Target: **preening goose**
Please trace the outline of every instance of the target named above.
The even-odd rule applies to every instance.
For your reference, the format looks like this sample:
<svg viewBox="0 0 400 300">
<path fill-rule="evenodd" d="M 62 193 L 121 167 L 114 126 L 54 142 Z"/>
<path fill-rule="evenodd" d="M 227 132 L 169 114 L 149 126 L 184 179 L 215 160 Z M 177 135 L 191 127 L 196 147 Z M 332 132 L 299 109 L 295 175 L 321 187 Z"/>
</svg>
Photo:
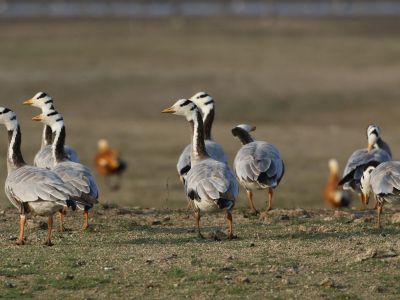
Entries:
<svg viewBox="0 0 400 300">
<path fill-rule="evenodd" d="M 206 150 L 210 157 L 216 160 L 224 163 L 228 163 L 228 160 L 226 156 L 222 147 L 212 139 L 212 127 L 214 119 L 215 113 L 215 109 L 214 100 L 211 96 L 204 92 L 199 92 L 191 97 L 190 99 L 201 111 L 203 116 L 203 120 L 205 143 Z M 187 174 L 190 169 L 191 165 L 191 159 L 190 157 L 192 149 L 191 143 L 185 147 L 178 160 L 177 165 L 178 173 L 182 182 L 184 183 Z"/>
<path fill-rule="evenodd" d="M 12 204 L 19 210 L 20 216 L 20 231 L 17 243 L 21 245 L 25 243 L 24 231 L 27 215 L 34 214 L 48 217 L 48 233 L 45 245 L 52 246 L 51 237 L 53 221 L 52 216 L 55 213 L 70 205 L 74 206 L 74 201 L 69 200 L 73 193 L 72 189 L 68 187 L 58 175 L 48 169 L 31 166 L 26 164 L 21 153 L 21 131 L 15 113 L 8 108 L 0 107 L 0 123 L 5 125 L 8 132 L 8 144 L 7 161 L 8 175 L 5 184 L 5 193 Z"/>
<path fill-rule="evenodd" d="M 239 182 L 246 190 L 249 203 L 253 213 L 258 213 L 253 203 L 253 199 L 252 190 L 257 189 L 268 189 L 268 206 L 267 211 L 272 210 L 272 203 L 273 191 L 279 184 L 284 174 L 284 163 L 277 148 L 272 144 L 262 141 L 256 141 L 250 134 L 250 132 L 255 130 L 255 127 L 250 125 L 241 124 L 232 129 L 232 134 L 240 140 L 243 146 L 238 151 L 234 161 L 234 169 Z"/>
<path fill-rule="evenodd" d="M 339 185 L 343 185 L 343 190 L 352 190 L 359 194 L 361 203 L 364 207 L 368 203 L 369 199 L 364 197 L 364 193 L 361 193 L 360 184 L 360 180 L 367 165 L 373 162 L 378 163 L 386 162 L 391 160 L 391 152 L 389 146 L 381 139 L 379 126 L 371 125 L 367 129 L 367 133 L 368 147 L 363 149 L 356 150 L 350 157 L 347 162 L 343 175 L 343 178 L 340 180 Z"/>
<path fill-rule="evenodd" d="M 52 145 L 52 132 L 50 126 L 44 125 L 42 137 L 41 149 L 36 153 L 34 160 L 34 165 L 40 167 L 51 169 L 54 164 L 51 145 Z M 32 106 L 40 108 L 42 111 L 42 113 L 46 113 L 51 110 L 54 110 L 54 102 L 51 96 L 43 92 L 38 92 L 35 96 L 25 101 L 23 104 Z M 75 150 L 69 146 L 65 144 L 65 152 L 68 157 L 70 161 L 79 162 L 78 156 Z"/>
<path fill-rule="evenodd" d="M 94 204 L 98 203 L 98 189 L 94 177 L 91 173 L 90 169 L 82 164 L 75 162 L 69 160 L 65 152 L 64 148 L 66 133 L 63 117 L 58 112 L 53 110 L 43 114 L 43 113 L 33 118 L 34 121 L 40 121 L 47 125 L 51 128 L 54 138 L 53 136 L 52 152 L 54 164 L 52 171 L 62 178 L 65 183 L 71 185 L 74 189 L 75 193 L 73 199 L 80 209 L 84 210 L 84 217 L 85 219 L 83 229 L 87 229 L 89 225 L 88 220 L 89 220 L 88 211 Z"/>
<path fill-rule="evenodd" d="M 187 174 L 185 184 L 185 192 L 187 196 L 193 203 L 195 214 L 197 227 L 199 236 L 202 236 L 200 230 L 200 213 L 211 211 L 226 210 L 226 214 L 229 226 L 228 231 L 228 237 L 233 239 L 233 229 L 232 212 L 238 192 L 238 187 L 236 179 L 227 164 L 218 161 L 210 157 L 207 152 L 204 140 L 204 129 L 201 114 L 197 106 L 191 101 L 187 99 L 180 99 L 171 107 L 163 110 L 162 112 L 185 116 L 192 128 L 192 141 L 191 168 Z"/>
<path fill-rule="evenodd" d="M 328 164 L 329 168 L 329 176 L 323 193 L 325 201 L 329 206 L 333 208 L 348 207 L 350 203 L 350 196 L 347 191 L 343 191 L 338 188 L 339 179 L 338 175 L 339 167 L 338 163 L 336 159 L 330 159 Z"/>
<path fill-rule="evenodd" d="M 386 202 L 396 204 L 400 203 L 400 161 L 388 161 L 380 164 L 373 162 L 367 166 L 360 180 L 360 188 L 365 199 L 369 197 L 371 191 L 374 195 L 377 203 L 378 223 L 378 227 L 381 227 L 381 215 L 384 203 Z"/>
<path fill-rule="evenodd" d="M 122 159 L 119 154 L 117 150 L 110 148 L 108 141 L 104 139 L 100 139 L 98 142 L 98 148 L 97 153 L 95 159 L 95 166 L 98 173 L 106 179 L 107 184 L 111 190 L 118 190 L 120 187 L 120 181 L 122 174 L 126 169 L 126 163 Z M 119 181 L 112 185 L 110 177 L 116 175 Z"/>
</svg>

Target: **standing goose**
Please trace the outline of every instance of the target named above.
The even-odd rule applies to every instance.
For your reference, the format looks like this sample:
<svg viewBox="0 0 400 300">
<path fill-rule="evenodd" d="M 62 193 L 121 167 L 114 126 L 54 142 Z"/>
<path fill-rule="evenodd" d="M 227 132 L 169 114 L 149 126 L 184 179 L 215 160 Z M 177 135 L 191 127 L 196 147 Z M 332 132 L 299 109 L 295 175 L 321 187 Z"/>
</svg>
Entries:
<svg viewBox="0 0 400 300">
<path fill-rule="evenodd" d="M 203 123 L 200 111 L 194 103 L 187 99 L 180 99 L 171 107 L 163 110 L 162 112 L 185 116 L 192 129 L 192 141 L 191 168 L 187 174 L 185 184 L 185 190 L 187 197 L 193 201 L 198 232 L 199 236 L 202 237 L 200 230 L 200 213 L 205 212 L 222 210 L 226 210 L 226 214 L 228 223 L 228 237 L 233 239 L 233 229 L 232 212 L 238 192 L 238 187 L 236 179 L 227 164 L 218 161 L 210 157 L 207 152 L 204 140 L 204 130 Z"/>
<path fill-rule="evenodd" d="M 256 141 L 250 134 L 250 132 L 255 130 L 255 126 L 241 124 L 232 129 L 232 134 L 240 140 L 243 146 L 239 150 L 234 161 L 234 169 L 239 182 L 246 190 L 248 199 L 252 212 L 256 214 L 259 213 L 254 206 L 252 190 L 257 189 L 268 189 L 268 206 L 267 211 L 272 210 L 272 203 L 273 191 L 279 184 L 284 174 L 284 164 L 279 152 L 275 146 L 269 143 L 262 141 Z"/>
<path fill-rule="evenodd" d="M 367 198 L 372 191 L 375 196 L 375 199 L 377 203 L 377 208 L 378 220 L 377 224 L 379 229 L 381 226 L 381 215 L 384 203 L 386 202 L 400 204 L 400 161 L 388 161 L 380 164 L 372 162 L 366 168 L 360 180 L 360 188 L 364 198 Z"/>
<path fill-rule="evenodd" d="M 343 175 L 343 177 L 339 183 L 339 185 L 343 185 L 343 190 L 352 190 L 359 194 L 360 200 L 364 207 L 368 203 L 369 199 L 364 197 L 364 193 L 361 193 L 360 184 L 360 180 L 367 165 L 373 162 L 378 163 L 382 163 L 391 160 L 391 152 L 389 146 L 381 139 L 379 126 L 371 125 L 367 129 L 367 133 L 368 147 L 354 151 L 348 160 Z"/>
<path fill-rule="evenodd" d="M 42 141 L 40 149 L 35 156 L 34 161 L 34 165 L 40 167 L 51 169 L 54 164 L 51 145 L 52 145 L 52 132 L 50 126 L 44 125 L 42 137 Z M 44 114 L 51 110 L 54 110 L 54 103 L 52 97 L 47 94 L 43 92 L 38 92 L 35 96 L 25 101 L 23 104 L 32 106 L 40 108 Z M 75 150 L 66 144 L 65 151 L 70 161 L 79 162 L 78 156 Z"/>
<path fill-rule="evenodd" d="M 201 111 L 203 115 L 204 134 L 206 150 L 210 157 L 216 160 L 227 164 L 228 160 L 224 152 L 222 147 L 217 142 L 213 141 L 211 133 L 215 114 L 215 110 L 214 101 L 211 96 L 204 92 L 200 92 L 189 98 Z M 178 173 L 183 184 L 187 174 L 191 167 L 191 159 L 192 145 L 190 144 L 185 147 L 178 160 L 177 167 Z"/>
<path fill-rule="evenodd" d="M 58 112 L 53 110 L 54 111 L 49 111 L 45 114 L 41 114 L 33 118 L 34 121 L 40 121 L 47 125 L 51 128 L 53 135 L 52 151 L 54 164 L 52 171 L 62 178 L 62 179 L 66 184 L 70 184 L 76 190 L 73 198 L 77 203 L 78 208 L 84 210 L 84 218 L 85 218 L 83 230 L 87 229 L 89 226 L 88 219 L 89 221 L 88 211 L 94 204 L 98 203 L 98 189 L 94 177 L 89 169 L 85 166 L 79 163 L 75 162 L 69 160 L 65 152 L 64 148 L 66 133 L 63 118 Z"/>
<path fill-rule="evenodd" d="M 326 204 L 333 208 L 348 207 L 350 203 L 350 196 L 348 192 L 338 189 L 338 185 L 339 181 L 338 176 L 339 165 L 336 159 L 330 159 L 328 164 L 330 173 L 323 193 Z"/>
<path fill-rule="evenodd" d="M 7 156 L 7 163 L 8 175 L 5 184 L 5 193 L 12 204 L 19 210 L 20 216 L 20 231 L 17 244 L 21 245 L 25 244 L 24 231 L 27 215 L 32 214 L 48 217 L 48 233 L 45 245 L 52 246 L 51 238 L 53 221 L 53 214 L 70 205 L 74 206 L 74 201 L 70 201 L 70 196 L 73 192 L 62 180 L 57 174 L 47 169 L 27 165 L 24 160 L 21 151 L 21 131 L 15 113 L 8 108 L 0 107 L 0 123 L 5 125 L 8 131 L 8 140 L 9 142 Z"/>
</svg>

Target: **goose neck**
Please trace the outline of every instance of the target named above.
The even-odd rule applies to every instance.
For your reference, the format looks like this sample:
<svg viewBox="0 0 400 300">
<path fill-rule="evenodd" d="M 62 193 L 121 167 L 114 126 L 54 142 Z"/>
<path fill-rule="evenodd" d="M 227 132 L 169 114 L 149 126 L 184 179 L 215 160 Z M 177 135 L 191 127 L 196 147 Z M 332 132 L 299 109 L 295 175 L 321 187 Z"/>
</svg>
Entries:
<svg viewBox="0 0 400 300">
<path fill-rule="evenodd" d="M 8 130 L 8 141 L 9 143 L 7 157 L 7 163 L 8 173 L 21 167 L 25 165 L 26 164 L 23 158 L 21 151 L 21 141 L 22 137 L 21 132 L 19 125 L 17 125 L 14 129 Z"/>
<path fill-rule="evenodd" d="M 192 122 L 193 133 L 192 134 L 192 153 L 191 157 L 192 163 L 201 160 L 208 158 L 209 156 L 207 152 L 205 147 L 204 134 L 204 130 L 203 121 L 200 113 L 198 109 L 193 110 L 193 118 L 191 122 Z"/>
</svg>

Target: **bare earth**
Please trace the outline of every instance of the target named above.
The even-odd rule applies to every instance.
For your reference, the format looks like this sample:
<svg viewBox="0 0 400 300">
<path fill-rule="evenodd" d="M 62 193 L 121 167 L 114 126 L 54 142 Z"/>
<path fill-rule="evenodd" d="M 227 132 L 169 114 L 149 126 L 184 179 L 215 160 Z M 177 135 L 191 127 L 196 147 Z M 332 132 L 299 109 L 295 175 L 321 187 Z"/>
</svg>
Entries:
<svg viewBox="0 0 400 300">
<path fill-rule="evenodd" d="M 15 110 L 21 123 L 23 136 L 22 147 L 27 162 L 31 162 L 40 144 L 41 126 L 29 120 L 40 112 L 36 109 L 22 106 L 22 101 L 42 89 L 54 97 L 57 109 L 63 114 L 67 128 L 67 143 L 77 150 L 83 163 L 92 166 L 97 139 L 104 138 L 121 151 L 129 166 L 120 192 L 107 191 L 102 178 L 98 178 L 101 204 L 94 211 L 91 231 L 79 232 L 83 217 L 77 212 L 67 217 L 67 223 L 74 231 L 54 234 L 53 248 L 41 246 L 45 236 L 43 219 L 36 218 L 30 223 L 27 245 L 20 247 L 14 245 L 18 228 L 18 216 L 4 195 L 0 194 L 0 297 L 105 299 L 121 297 L 166 298 L 260 298 L 397 299 L 400 292 L 399 227 L 391 222 L 397 208 L 385 209 L 384 229 L 375 229 L 375 212 L 357 210 L 359 204 L 355 200 L 350 211 L 335 212 L 324 208 L 321 192 L 326 180 L 328 158 L 337 157 L 342 168 L 352 151 L 366 146 L 365 129 L 370 122 L 380 124 L 383 137 L 391 146 L 395 159 L 399 159 L 400 71 L 400 19 L 317 19 L 163 18 L 159 19 L 126 19 L 0 20 L 0 59 L 1 105 Z M 183 118 L 161 115 L 160 111 L 182 97 L 188 97 L 201 90 L 209 92 L 216 100 L 215 140 L 222 144 L 232 162 L 240 145 L 230 134 L 230 129 L 241 122 L 257 125 L 256 138 L 271 142 L 278 147 L 285 162 L 287 172 L 275 194 L 274 209 L 264 220 L 245 215 L 247 202 L 242 191 L 234 211 L 234 221 L 237 240 L 227 241 L 223 233 L 226 223 L 222 214 L 204 216 L 202 220 L 208 239 L 200 241 L 193 230 L 193 217 L 186 211 L 183 190 L 176 173 L 175 166 L 178 155 L 189 142 L 189 129 Z M 5 180 L 6 130 L 1 128 L 4 137 L 0 141 L 0 183 Z M 254 199 L 258 208 L 265 207 L 266 193 L 257 192 Z"/>
</svg>

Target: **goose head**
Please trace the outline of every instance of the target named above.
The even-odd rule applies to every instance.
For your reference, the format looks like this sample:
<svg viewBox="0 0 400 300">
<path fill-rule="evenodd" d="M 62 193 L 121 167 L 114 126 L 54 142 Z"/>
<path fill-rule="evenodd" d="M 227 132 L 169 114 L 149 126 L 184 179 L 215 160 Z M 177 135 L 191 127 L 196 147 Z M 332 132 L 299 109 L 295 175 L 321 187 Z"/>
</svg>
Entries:
<svg viewBox="0 0 400 300">
<path fill-rule="evenodd" d="M 368 204 L 368 202 L 367 200 L 371 191 L 371 182 L 370 184 L 371 177 L 371 173 L 375 170 L 375 166 L 368 166 L 364 171 L 362 176 L 360 180 L 360 185 L 361 191 L 363 195 L 364 199 L 366 199 L 366 204 Z"/>
<path fill-rule="evenodd" d="M 380 128 L 376 125 L 369 125 L 367 129 L 368 148 L 368 151 L 370 151 L 373 149 L 377 142 L 380 137 Z"/>
<path fill-rule="evenodd" d="M 49 110 L 49 111 L 41 113 L 41 114 L 32 118 L 33 121 L 36 121 L 44 123 L 46 125 L 50 126 L 53 132 L 65 125 L 64 124 L 63 117 L 57 111 L 53 110 Z"/>
<path fill-rule="evenodd" d="M 44 92 L 38 92 L 31 98 L 23 102 L 24 105 L 27 105 L 36 107 L 42 109 L 42 111 L 44 111 L 54 109 L 53 104 L 53 100 L 51 96 Z"/>
<path fill-rule="evenodd" d="M 9 109 L 4 107 L 0 107 L 0 124 L 4 124 L 8 131 L 9 130 L 14 130 L 18 125 L 17 117 L 16 116 L 15 112 Z"/>
<path fill-rule="evenodd" d="M 233 128 L 232 131 L 233 136 L 237 137 L 242 133 L 249 133 L 256 130 L 256 126 L 251 125 L 247 124 L 240 124 Z"/>
<path fill-rule="evenodd" d="M 162 113 L 169 113 L 177 115 L 185 116 L 188 121 L 192 121 L 193 119 L 194 112 L 198 110 L 197 106 L 191 101 L 187 99 L 179 99 L 179 100 L 175 102 L 172 106 L 163 110 L 162 109 Z"/>
<path fill-rule="evenodd" d="M 191 101 L 196 104 L 196 105 L 202 112 L 204 116 L 208 115 L 214 108 L 214 100 L 208 93 L 204 92 L 198 92 L 190 98 Z"/>
</svg>

